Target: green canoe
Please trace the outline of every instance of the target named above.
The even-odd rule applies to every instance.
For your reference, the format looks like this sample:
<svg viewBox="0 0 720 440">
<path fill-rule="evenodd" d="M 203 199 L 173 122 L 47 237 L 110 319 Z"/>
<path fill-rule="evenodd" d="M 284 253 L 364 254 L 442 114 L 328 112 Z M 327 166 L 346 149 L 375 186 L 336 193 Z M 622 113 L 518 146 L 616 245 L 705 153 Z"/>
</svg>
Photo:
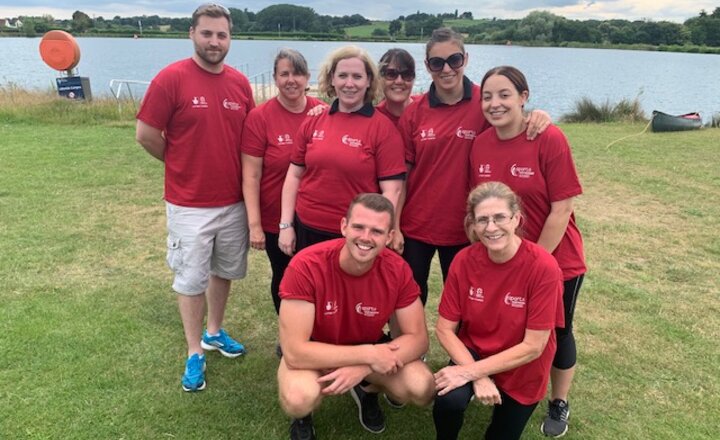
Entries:
<svg viewBox="0 0 720 440">
<path fill-rule="evenodd" d="M 702 127 L 702 120 L 698 112 L 681 115 L 671 115 L 655 110 L 653 112 L 651 128 L 653 132 L 681 131 L 698 129 Z"/>
</svg>

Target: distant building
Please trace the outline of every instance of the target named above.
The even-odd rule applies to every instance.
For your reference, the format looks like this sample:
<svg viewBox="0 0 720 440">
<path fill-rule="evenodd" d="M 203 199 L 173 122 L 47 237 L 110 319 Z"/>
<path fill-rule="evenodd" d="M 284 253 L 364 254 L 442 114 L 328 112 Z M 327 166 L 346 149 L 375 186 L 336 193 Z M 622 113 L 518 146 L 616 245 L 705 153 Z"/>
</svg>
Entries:
<svg viewBox="0 0 720 440">
<path fill-rule="evenodd" d="M 171 25 L 167 24 L 165 25 L 158 25 L 158 27 L 159 31 L 163 32 L 167 32 L 171 30 Z"/>
<path fill-rule="evenodd" d="M 0 18 L 0 28 L 17 29 L 23 28 L 23 24 L 21 20 L 17 19 L 4 19 Z"/>
</svg>

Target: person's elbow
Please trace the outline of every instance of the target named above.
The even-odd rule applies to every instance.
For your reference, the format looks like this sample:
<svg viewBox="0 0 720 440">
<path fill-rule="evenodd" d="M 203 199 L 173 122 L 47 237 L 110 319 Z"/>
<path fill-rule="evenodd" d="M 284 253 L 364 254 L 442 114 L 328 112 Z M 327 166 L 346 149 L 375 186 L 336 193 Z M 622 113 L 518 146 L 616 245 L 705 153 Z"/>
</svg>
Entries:
<svg viewBox="0 0 720 440">
<path fill-rule="evenodd" d="M 527 362 L 530 362 L 535 360 L 541 356 L 545 349 L 547 344 L 547 338 L 546 340 L 540 341 L 526 342 L 526 355 L 528 359 Z"/>
</svg>

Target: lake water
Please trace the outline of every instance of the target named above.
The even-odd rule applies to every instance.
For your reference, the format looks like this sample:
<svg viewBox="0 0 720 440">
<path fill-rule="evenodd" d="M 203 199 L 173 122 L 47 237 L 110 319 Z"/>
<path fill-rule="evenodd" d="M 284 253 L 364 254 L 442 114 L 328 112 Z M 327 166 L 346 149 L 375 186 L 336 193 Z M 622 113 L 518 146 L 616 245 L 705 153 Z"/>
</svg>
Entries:
<svg viewBox="0 0 720 440">
<path fill-rule="evenodd" d="M 671 113 L 700 112 L 706 121 L 715 113 L 720 112 L 720 55 L 591 49 L 555 48 L 533 48 L 510 46 L 466 45 L 470 58 L 466 73 L 473 81 L 479 81 L 489 68 L 502 64 L 513 65 L 522 70 L 528 78 L 531 93 L 530 106 L 547 110 L 554 119 L 571 110 L 575 101 L 585 95 L 597 103 L 639 96 L 646 113 L 656 109 Z M 94 96 L 108 94 L 110 79 L 149 80 L 163 67 L 173 61 L 190 56 L 192 49 L 191 41 L 181 39 L 80 38 L 81 60 L 78 69 L 80 75 L 89 77 Z M 40 39 L 14 38 L 0 38 L 0 86 L 13 83 L 26 88 L 53 88 L 57 73 L 43 63 L 38 50 Z M 338 42 L 311 42 L 234 40 L 226 62 L 250 75 L 269 72 L 278 47 L 292 47 L 304 53 L 314 73 L 330 50 L 348 43 Z M 390 47 L 401 47 L 413 54 L 419 67 L 416 86 L 420 92 L 426 90 L 431 80 L 422 67 L 424 43 L 359 43 L 377 60 Z"/>
</svg>

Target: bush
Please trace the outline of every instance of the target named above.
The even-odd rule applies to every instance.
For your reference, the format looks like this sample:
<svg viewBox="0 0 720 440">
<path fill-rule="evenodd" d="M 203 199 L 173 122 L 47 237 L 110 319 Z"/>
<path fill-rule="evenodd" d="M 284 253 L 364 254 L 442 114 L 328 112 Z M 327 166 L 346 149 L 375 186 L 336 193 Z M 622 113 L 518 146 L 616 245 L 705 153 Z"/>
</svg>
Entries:
<svg viewBox="0 0 720 440">
<path fill-rule="evenodd" d="M 618 102 L 613 104 L 608 100 L 601 104 L 597 104 L 587 97 L 583 97 L 575 103 L 575 109 L 569 113 L 562 115 L 560 120 L 567 122 L 647 122 L 647 118 L 644 113 L 641 106 L 638 95 L 635 99 L 631 100 L 625 98 Z"/>
</svg>

